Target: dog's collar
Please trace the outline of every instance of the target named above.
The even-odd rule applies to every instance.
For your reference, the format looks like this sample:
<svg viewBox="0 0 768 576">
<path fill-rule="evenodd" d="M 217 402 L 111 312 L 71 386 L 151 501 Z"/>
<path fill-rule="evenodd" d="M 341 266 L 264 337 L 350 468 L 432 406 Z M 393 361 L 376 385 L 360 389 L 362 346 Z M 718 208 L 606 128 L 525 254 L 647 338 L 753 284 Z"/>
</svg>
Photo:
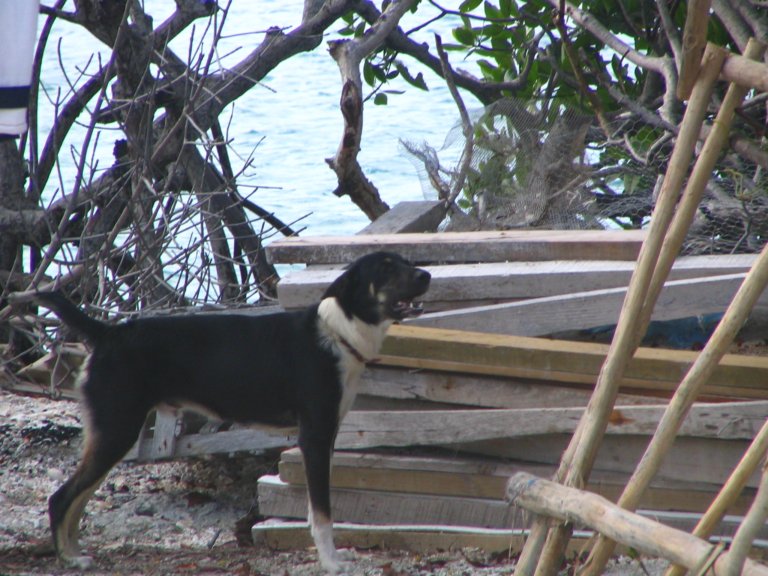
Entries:
<svg viewBox="0 0 768 576">
<path fill-rule="evenodd" d="M 375 359 L 369 360 L 364 357 L 347 339 L 342 336 L 338 336 L 340 342 L 352 355 L 356 360 L 363 364 L 367 364 L 375 361 Z"/>
</svg>

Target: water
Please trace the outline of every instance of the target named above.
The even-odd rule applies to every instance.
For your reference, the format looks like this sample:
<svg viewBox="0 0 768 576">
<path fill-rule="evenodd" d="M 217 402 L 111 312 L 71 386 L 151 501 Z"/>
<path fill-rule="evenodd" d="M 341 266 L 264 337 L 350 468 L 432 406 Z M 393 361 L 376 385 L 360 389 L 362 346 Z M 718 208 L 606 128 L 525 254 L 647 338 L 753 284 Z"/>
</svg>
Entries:
<svg viewBox="0 0 768 576">
<path fill-rule="evenodd" d="M 220 118 L 230 140 L 235 173 L 241 169 L 247 157 L 253 155 L 253 163 L 239 179 L 242 194 L 253 194 L 250 199 L 288 223 L 309 214 L 299 225 L 307 228 L 304 235 L 352 234 L 368 223 L 366 216 L 346 197 L 338 198 L 332 193 L 336 186 L 336 176 L 324 160 L 334 155 L 344 127 L 338 105 L 341 86 L 339 71 L 324 42 L 314 52 L 300 54 L 281 64 L 259 85 L 253 88 Z M 400 201 L 424 199 L 425 193 L 415 167 L 398 144 L 400 139 L 440 146 L 451 127 L 458 121 L 458 112 L 444 83 L 430 71 L 404 58 L 413 74 L 423 70 L 430 92 L 420 91 L 400 81 L 389 88 L 405 90 L 403 95 L 390 96 L 388 106 L 365 105 L 363 144 L 359 160 L 364 171 L 390 207 Z M 300 22 L 303 0 L 233 1 L 225 28 L 226 39 L 220 45 L 215 67 L 227 66 L 244 57 L 263 40 L 263 32 L 272 25 L 289 29 Z M 68 91 L 68 78 L 76 78 L 80 70 L 95 71 L 99 61 L 107 62 L 109 52 L 77 26 L 62 21 L 55 24 L 43 65 L 42 83 L 51 99 Z M 71 190 L 77 159 L 85 131 L 82 126 L 71 135 L 61 159 L 61 181 L 52 177 L 44 196 L 53 199 L 58 189 Z M 100 130 L 96 159 L 102 169 L 112 164 L 112 144 L 121 134 L 108 128 Z M 170 14 L 175 6 L 168 0 L 147 0 L 146 12 L 153 15 L 156 26 Z M 44 137 L 52 125 L 56 107 L 42 96 L 39 117 L 40 133 Z M 452 23 L 443 21 L 419 32 L 418 40 L 434 44 L 433 33 L 438 32 L 448 40 Z M 403 21 L 404 29 L 426 20 L 432 7 L 425 3 L 417 17 L 409 15 Z M 176 39 L 172 46 L 179 56 L 185 59 L 190 45 L 188 35 Z M 195 24 L 194 38 L 200 38 L 206 23 L 202 20 Z M 333 38 L 341 23 L 332 27 L 327 39 Z M 465 95 L 467 107 L 478 103 Z"/>
</svg>

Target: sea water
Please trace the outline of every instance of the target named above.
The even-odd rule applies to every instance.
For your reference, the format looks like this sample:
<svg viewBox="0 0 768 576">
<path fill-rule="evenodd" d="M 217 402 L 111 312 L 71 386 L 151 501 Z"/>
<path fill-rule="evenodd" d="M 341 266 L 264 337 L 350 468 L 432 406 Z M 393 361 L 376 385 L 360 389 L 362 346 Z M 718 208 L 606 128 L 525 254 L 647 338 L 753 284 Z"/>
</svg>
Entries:
<svg viewBox="0 0 768 576">
<path fill-rule="evenodd" d="M 336 177 L 325 161 L 336 153 L 344 126 L 339 106 L 341 83 L 338 66 L 327 51 L 327 40 L 338 38 L 335 32 L 344 26 L 341 21 L 331 26 L 320 46 L 312 52 L 299 54 L 284 62 L 225 111 L 219 119 L 229 141 L 235 173 L 252 157 L 252 162 L 238 179 L 241 193 L 285 222 L 297 221 L 304 235 L 353 234 L 368 223 L 367 217 L 346 197 L 335 197 Z M 402 57 L 413 74 L 423 72 L 430 91 L 419 90 L 398 79 L 389 88 L 405 92 L 390 96 L 387 106 L 377 106 L 370 100 L 365 104 L 363 137 L 359 161 L 365 173 L 389 205 L 404 201 L 435 197 L 400 144 L 400 139 L 439 148 L 460 117 L 443 80 L 408 57 Z M 62 104 L 80 74 L 90 74 L 109 59 L 109 50 L 80 27 L 61 20 L 54 25 L 42 67 L 40 105 L 38 116 L 39 131 L 43 140 L 53 125 L 57 103 Z M 213 72 L 223 70 L 246 56 L 261 43 L 268 28 L 278 26 L 287 33 L 301 21 L 303 0 L 234 0 L 229 7 L 223 38 L 210 66 Z M 71 190 L 86 129 L 80 125 L 71 133 L 61 154 L 60 174 L 51 178 L 44 194 L 47 199 Z M 112 144 L 124 135 L 113 127 L 98 126 L 98 149 L 88 162 L 102 170 L 112 165 Z M 205 32 L 207 21 L 203 18 L 173 42 L 172 48 L 183 60 Z M 419 31 L 415 38 L 434 46 L 434 32 L 448 41 L 456 19 L 440 20 Z M 170 0 L 146 0 L 145 11 L 153 16 L 156 27 L 170 15 L 176 5 Z M 435 16 L 435 8 L 424 2 L 417 15 L 406 15 L 401 27 L 407 30 Z M 478 108 L 478 102 L 465 93 L 466 106 Z M 458 53 L 451 54 L 452 62 L 462 68 Z M 211 45 L 209 31 L 202 53 Z"/>
</svg>

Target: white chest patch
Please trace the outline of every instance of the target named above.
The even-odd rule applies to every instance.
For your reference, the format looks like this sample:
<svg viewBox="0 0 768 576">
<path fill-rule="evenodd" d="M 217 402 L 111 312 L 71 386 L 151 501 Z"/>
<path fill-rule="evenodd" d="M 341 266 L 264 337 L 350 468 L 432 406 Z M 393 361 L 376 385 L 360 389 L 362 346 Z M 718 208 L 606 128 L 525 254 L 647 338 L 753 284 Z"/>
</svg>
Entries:
<svg viewBox="0 0 768 576">
<path fill-rule="evenodd" d="M 368 324 L 355 317 L 348 318 L 335 298 L 327 298 L 321 301 L 318 310 L 320 332 L 339 359 L 338 366 L 340 379 L 342 386 L 342 397 L 339 408 L 339 422 L 343 419 L 353 403 L 358 391 L 359 379 L 365 365 L 358 356 L 368 361 L 375 359 L 379 352 L 387 330 L 391 322 L 375 325 Z"/>
</svg>

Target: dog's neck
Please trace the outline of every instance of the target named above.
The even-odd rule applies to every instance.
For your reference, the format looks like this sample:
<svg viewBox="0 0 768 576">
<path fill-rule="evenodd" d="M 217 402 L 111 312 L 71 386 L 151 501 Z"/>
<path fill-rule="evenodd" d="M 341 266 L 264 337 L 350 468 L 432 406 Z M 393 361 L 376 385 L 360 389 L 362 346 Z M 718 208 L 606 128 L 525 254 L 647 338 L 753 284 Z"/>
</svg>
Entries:
<svg viewBox="0 0 768 576">
<path fill-rule="evenodd" d="M 338 303 L 335 297 L 322 299 L 318 309 L 318 315 L 322 322 L 326 336 L 335 341 L 340 349 L 351 356 L 360 363 L 367 363 L 376 359 L 388 328 L 392 322 L 388 321 L 375 325 L 369 324 L 355 317 L 349 318 Z"/>
</svg>

